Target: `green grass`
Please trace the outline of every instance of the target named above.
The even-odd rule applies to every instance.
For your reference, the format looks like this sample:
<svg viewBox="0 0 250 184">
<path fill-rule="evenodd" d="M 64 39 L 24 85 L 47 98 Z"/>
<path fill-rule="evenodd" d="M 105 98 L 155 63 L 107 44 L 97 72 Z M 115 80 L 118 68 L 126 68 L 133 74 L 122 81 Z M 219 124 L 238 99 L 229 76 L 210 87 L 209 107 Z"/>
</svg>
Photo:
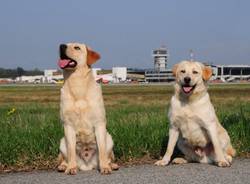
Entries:
<svg viewBox="0 0 250 184">
<path fill-rule="evenodd" d="M 164 109 L 160 107 L 154 106 L 150 107 L 132 106 L 128 106 L 126 109 L 120 108 L 110 111 L 109 111 L 107 115 L 108 119 L 108 129 L 112 135 L 114 139 L 115 145 L 115 152 L 117 157 L 124 160 L 141 157 L 147 154 L 154 156 L 158 153 L 161 148 L 162 141 L 166 134 L 167 130 L 167 120 L 165 116 Z"/>
<path fill-rule="evenodd" d="M 28 165 L 32 164 L 34 162 L 38 162 L 46 160 L 51 160 L 55 158 L 58 153 L 58 140 L 62 137 L 63 133 L 61 126 L 58 120 L 58 108 L 54 108 L 48 105 L 38 105 L 33 103 L 31 104 L 21 105 L 16 108 L 15 112 L 8 115 L 12 108 L 11 106 L 5 106 L 0 109 L 0 128 L 1 126 L 0 135 L 0 162 L 5 165 L 15 165 L 17 164 L 21 166 Z"/>
<path fill-rule="evenodd" d="M 240 102 L 235 102 L 235 104 L 234 104 L 226 110 L 225 111 L 222 107 L 222 110 L 218 110 L 218 114 L 221 124 L 227 129 L 230 136 L 233 144 L 237 150 L 238 153 L 250 153 L 250 104 L 248 103 Z"/>
<path fill-rule="evenodd" d="M 59 141 L 63 134 L 62 125 L 59 120 L 59 91 L 60 87 L 0 87 L 0 94 L 2 97 L 0 101 L 0 163 L 1 167 L 12 168 L 23 168 L 27 166 L 37 168 L 50 168 L 55 166 L 58 153 Z M 166 118 L 169 100 L 173 92 L 172 87 L 168 86 L 104 86 L 103 90 L 107 116 L 108 125 L 108 129 L 114 140 L 115 144 L 114 150 L 117 159 L 123 162 L 143 158 L 143 156 L 148 155 L 152 158 L 158 158 L 162 150 L 162 146 L 166 144 L 166 138 L 168 127 L 168 119 Z M 234 146 L 241 155 L 249 155 L 250 151 L 250 85 L 243 85 L 241 86 L 211 86 L 209 91 L 219 119 L 223 125 L 228 131 Z"/>
</svg>

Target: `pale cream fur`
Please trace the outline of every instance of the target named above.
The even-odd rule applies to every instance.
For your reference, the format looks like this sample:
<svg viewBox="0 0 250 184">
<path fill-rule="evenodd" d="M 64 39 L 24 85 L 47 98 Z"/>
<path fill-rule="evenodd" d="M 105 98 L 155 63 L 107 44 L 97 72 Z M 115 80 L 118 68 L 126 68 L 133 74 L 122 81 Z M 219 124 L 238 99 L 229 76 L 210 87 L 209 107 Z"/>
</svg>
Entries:
<svg viewBox="0 0 250 184">
<path fill-rule="evenodd" d="M 182 61 L 174 67 L 173 72 L 176 77 L 175 94 L 171 99 L 169 112 L 168 116 L 170 121 L 168 146 L 165 154 L 162 160 L 157 161 L 155 164 L 161 166 L 169 164 L 174 148 L 176 144 L 185 156 L 185 158 L 175 158 L 172 163 L 179 164 L 195 161 L 193 162 L 208 163 L 214 163 L 221 167 L 227 167 L 231 165 L 233 156 L 235 155 L 235 151 L 232 147 L 228 134 L 219 122 L 212 104 L 208 95 L 206 82 L 211 76 L 212 72 L 209 68 L 198 62 Z M 184 93 L 182 87 L 185 77 L 190 77 L 191 79 L 190 84 L 194 87 L 193 91 L 189 94 Z"/>
<path fill-rule="evenodd" d="M 95 81 L 91 68 L 88 64 L 88 55 L 89 50 L 86 45 L 77 43 L 67 43 L 66 55 L 77 62 L 77 66 L 73 68 L 64 68 L 63 73 L 65 82 L 61 90 L 60 107 L 60 117 L 63 123 L 65 136 L 61 139 L 60 146 L 60 164 L 58 168 L 60 171 L 64 171 L 69 174 L 76 174 L 77 170 L 89 170 L 99 168 L 102 174 L 109 174 L 117 165 L 110 163 L 114 157 L 113 152 L 113 141 L 111 136 L 106 129 L 106 122 L 105 111 L 101 88 Z M 76 153 L 76 143 L 80 141 L 85 144 L 96 145 L 96 154 L 87 162 L 80 158 Z M 98 58 L 93 58 L 97 60 Z"/>
</svg>

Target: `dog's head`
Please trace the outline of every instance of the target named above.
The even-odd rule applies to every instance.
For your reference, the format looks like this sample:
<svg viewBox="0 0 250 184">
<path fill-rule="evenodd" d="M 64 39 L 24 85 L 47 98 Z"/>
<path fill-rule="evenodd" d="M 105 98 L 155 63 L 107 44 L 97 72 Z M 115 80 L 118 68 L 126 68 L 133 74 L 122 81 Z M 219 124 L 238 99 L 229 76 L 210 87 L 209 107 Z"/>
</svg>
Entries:
<svg viewBox="0 0 250 184">
<path fill-rule="evenodd" d="M 176 82 L 179 88 L 179 92 L 187 96 L 189 96 L 195 92 L 199 92 L 206 89 L 204 83 L 209 80 L 212 75 L 212 69 L 209 67 L 202 64 L 202 63 L 190 61 L 183 61 L 178 64 L 176 64 L 173 68 L 173 73 L 176 78 Z"/>
<path fill-rule="evenodd" d="M 85 44 L 73 43 L 70 43 L 66 44 L 61 44 L 59 50 L 60 54 L 60 58 L 58 62 L 58 65 L 61 69 L 66 70 L 74 70 L 78 68 L 86 66 L 90 66 L 94 63 L 99 59 L 100 59 L 100 55 L 96 52 L 92 50 L 87 46 Z"/>
</svg>

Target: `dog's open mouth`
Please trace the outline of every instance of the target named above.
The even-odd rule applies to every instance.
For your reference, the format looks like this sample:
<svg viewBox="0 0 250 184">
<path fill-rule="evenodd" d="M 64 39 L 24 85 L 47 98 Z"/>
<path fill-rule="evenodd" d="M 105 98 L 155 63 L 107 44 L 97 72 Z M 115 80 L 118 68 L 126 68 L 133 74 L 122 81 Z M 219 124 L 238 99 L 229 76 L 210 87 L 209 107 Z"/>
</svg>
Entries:
<svg viewBox="0 0 250 184">
<path fill-rule="evenodd" d="M 70 68 L 74 68 L 77 64 L 77 62 L 73 60 L 69 59 L 61 59 L 58 61 L 58 65 L 61 69 Z"/>
<path fill-rule="evenodd" d="M 183 84 L 182 89 L 185 94 L 187 94 L 191 93 L 194 89 L 196 85 L 191 86 L 189 85 L 184 85 Z"/>
<path fill-rule="evenodd" d="M 62 69 L 68 68 L 72 68 L 76 67 L 77 63 L 76 61 L 70 58 L 65 54 L 64 53 L 60 53 L 60 58 L 58 62 L 58 66 Z"/>
</svg>

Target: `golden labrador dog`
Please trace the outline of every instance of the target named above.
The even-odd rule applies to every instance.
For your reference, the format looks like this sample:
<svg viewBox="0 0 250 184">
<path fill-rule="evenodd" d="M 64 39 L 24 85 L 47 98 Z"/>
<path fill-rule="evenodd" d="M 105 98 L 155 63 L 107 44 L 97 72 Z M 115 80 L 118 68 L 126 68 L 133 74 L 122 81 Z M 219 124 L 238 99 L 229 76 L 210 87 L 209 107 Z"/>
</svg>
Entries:
<svg viewBox="0 0 250 184">
<path fill-rule="evenodd" d="M 101 57 L 98 53 L 92 50 L 84 44 L 74 43 L 69 43 L 60 45 L 60 58 L 58 62 L 59 67 L 63 70 L 64 84 L 61 90 L 60 105 L 60 117 L 63 123 L 65 136 L 61 139 L 60 146 L 60 152 L 59 156 L 60 164 L 57 170 L 70 174 L 76 174 L 78 169 L 83 170 L 89 170 L 99 168 L 102 174 L 107 174 L 111 173 L 112 169 L 118 169 L 118 165 L 111 162 L 114 160 L 113 147 L 113 141 L 111 136 L 106 129 L 106 121 L 104 105 L 102 94 L 100 86 L 96 83 L 90 66 L 97 61 Z"/>
<path fill-rule="evenodd" d="M 161 166 L 169 164 L 176 142 L 178 147 L 184 155 L 184 158 L 175 158 L 172 162 L 176 164 L 180 164 L 189 162 L 210 163 L 214 163 L 221 167 L 227 167 L 231 165 L 233 156 L 235 155 L 235 151 L 232 146 L 227 132 L 219 122 L 214 109 L 207 92 L 207 82 L 212 75 L 212 71 L 210 67 L 205 66 L 199 62 L 183 61 L 173 67 L 173 73 L 176 77 L 175 90 L 175 95 L 171 98 L 169 113 L 168 115 L 170 120 L 169 135 L 167 150 L 162 160 L 157 161 L 155 164 Z"/>
</svg>

